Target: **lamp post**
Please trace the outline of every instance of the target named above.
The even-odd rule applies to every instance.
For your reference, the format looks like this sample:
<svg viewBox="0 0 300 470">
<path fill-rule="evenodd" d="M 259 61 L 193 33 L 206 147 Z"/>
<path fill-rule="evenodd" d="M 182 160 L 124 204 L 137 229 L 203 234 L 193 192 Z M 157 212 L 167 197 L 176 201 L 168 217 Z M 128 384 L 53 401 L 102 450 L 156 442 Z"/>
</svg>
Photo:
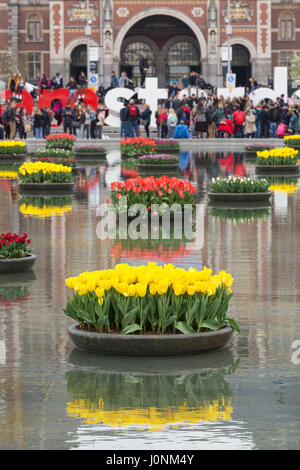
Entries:
<svg viewBox="0 0 300 470">
<path fill-rule="evenodd" d="M 232 34 L 231 15 L 231 5 L 230 1 L 232 0 L 228 0 L 227 9 L 227 16 L 225 20 L 227 24 L 226 26 L 226 30 L 228 43 L 228 54 L 227 73 L 230 74 L 231 72 L 231 67 L 230 48 L 230 39 Z"/>
<path fill-rule="evenodd" d="M 88 85 L 89 87 L 90 75 L 90 44 L 91 28 L 91 24 L 89 11 L 89 0 L 87 0 L 86 10 L 87 22 L 85 30 L 85 34 L 87 38 L 87 75 Z"/>
<path fill-rule="evenodd" d="M 220 51 L 221 53 L 220 36 L 220 0 L 217 0 L 217 84 L 218 88 L 223 86 L 223 82 L 222 77 L 223 76 L 222 71 L 222 67 L 221 56 Z"/>
<path fill-rule="evenodd" d="M 99 72 L 100 84 L 105 82 L 104 81 L 103 61 L 103 0 L 99 0 L 100 2 L 99 9 L 100 7 L 100 42 L 99 55 L 100 63 Z"/>
</svg>

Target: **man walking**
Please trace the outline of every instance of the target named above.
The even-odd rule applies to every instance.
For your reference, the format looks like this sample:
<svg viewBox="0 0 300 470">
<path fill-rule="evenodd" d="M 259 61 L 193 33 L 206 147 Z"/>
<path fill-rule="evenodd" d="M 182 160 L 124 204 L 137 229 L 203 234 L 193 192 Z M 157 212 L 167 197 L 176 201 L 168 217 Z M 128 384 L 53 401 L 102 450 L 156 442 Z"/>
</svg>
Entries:
<svg viewBox="0 0 300 470">
<path fill-rule="evenodd" d="M 13 140 L 15 139 L 16 133 L 16 122 L 17 118 L 16 107 L 16 102 L 14 101 L 12 101 L 10 107 L 8 111 L 8 120 L 10 131 L 10 139 Z"/>
</svg>

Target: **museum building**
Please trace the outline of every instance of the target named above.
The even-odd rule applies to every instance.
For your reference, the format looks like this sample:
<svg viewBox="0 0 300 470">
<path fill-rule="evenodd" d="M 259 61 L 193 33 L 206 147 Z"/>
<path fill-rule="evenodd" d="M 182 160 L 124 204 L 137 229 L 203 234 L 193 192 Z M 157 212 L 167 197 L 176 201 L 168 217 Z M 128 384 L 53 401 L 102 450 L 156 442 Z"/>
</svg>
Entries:
<svg viewBox="0 0 300 470">
<path fill-rule="evenodd" d="M 230 23 L 233 31 L 228 37 L 228 0 L 27 0 L 0 0 L 0 78 L 5 80 L 13 70 L 17 70 L 30 80 L 37 80 L 43 73 L 51 77 L 61 71 L 66 82 L 71 74 L 77 76 L 82 70 L 87 71 L 87 44 L 94 50 L 100 49 L 93 70 L 104 77 L 105 85 L 109 85 L 112 69 L 118 74 L 123 70 L 137 82 L 140 73 L 138 65 L 141 55 L 146 52 L 150 63 L 149 76 L 157 76 L 161 87 L 194 70 L 202 73 L 206 81 L 216 85 L 216 76 L 226 70 L 226 62 L 221 63 L 221 57 L 227 49 L 229 40 L 232 50 L 232 71 L 237 73 L 237 85 L 244 85 L 250 76 L 254 76 L 260 83 L 265 84 L 273 75 L 273 67 L 289 65 L 300 41 L 300 0 L 231 0 Z M 89 36 L 86 26 L 91 26 Z"/>
</svg>

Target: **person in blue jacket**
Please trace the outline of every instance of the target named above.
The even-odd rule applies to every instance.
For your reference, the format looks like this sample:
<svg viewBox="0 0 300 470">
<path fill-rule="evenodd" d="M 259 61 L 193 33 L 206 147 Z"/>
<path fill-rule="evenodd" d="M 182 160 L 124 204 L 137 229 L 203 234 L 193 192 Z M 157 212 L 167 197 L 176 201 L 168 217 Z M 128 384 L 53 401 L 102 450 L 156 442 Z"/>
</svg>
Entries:
<svg viewBox="0 0 300 470">
<path fill-rule="evenodd" d="M 189 139 L 190 137 L 190 136 L 187 125 L 181 120 L 179 124 L 177 125 L 174 133 L 172 138 L 174 139 L 179 138 L 185 138 Z"/>
</svg>

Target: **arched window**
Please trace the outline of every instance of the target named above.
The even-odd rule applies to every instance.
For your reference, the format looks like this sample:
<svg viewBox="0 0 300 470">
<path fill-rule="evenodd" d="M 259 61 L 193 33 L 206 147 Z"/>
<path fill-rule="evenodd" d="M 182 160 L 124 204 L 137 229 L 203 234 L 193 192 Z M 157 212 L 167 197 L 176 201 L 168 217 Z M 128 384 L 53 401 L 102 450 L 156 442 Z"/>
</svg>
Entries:
<svg viewBox="0 0 300 470">
<path fill-rule="evenodd" d="M 36 42 L 41 41 L 42 37 L 42 31 L 41 20 L 40 16 L 36 14 L 33 14 L 28 17 L 27 22 L 27 40 L 32 42 Z"/>
<path fill-rule="evenodd" d="M 295 40 L 295 17 L 293 13 L 291 12 L 282 12 L 279 17 L 279 23 L 278 27 L 279 33 L 279 40 Z"/>
<path fill-rule="evenodd" d="M 167 78 L 168 82 L 176 81 L 183 76 L 184 73 L 188 74 L 193 70 L 199 73 L 200 69 L 200 54 L 199 50 L 195 45 L 188 41 L 182 41 L 174 43 L 169 49 L 167 56 Z"/>
<path fill-rule="evenodd" d="M 141 76 L 139 66 L 139 62 L 141 58 L 146 52 L 147 56 L 147 59 L 149 63 L 150 69 L 147 74 L 148 77 L 155 76 L 156 71 L 154 53 L 150 46 L 146 43 L 142 41 L 135 41 L 128 44 L 123 51 L 121 57 L 121 72 L 126 71 L 127 75 L 135 81 L 138 81 Z"/>
</svg>

